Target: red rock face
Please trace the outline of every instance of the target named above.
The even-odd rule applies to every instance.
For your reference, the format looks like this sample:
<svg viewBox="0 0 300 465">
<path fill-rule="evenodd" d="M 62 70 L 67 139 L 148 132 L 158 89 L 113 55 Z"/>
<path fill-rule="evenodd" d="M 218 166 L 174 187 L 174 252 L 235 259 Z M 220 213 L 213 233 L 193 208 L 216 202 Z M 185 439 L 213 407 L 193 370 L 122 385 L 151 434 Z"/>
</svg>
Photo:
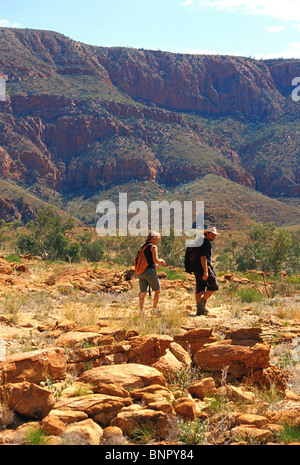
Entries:
<svg viewBox="0 0 300 465">
<path fill-rule="evenodd" d="M 267 65 L 251 60 L 231 57 L 179 55 L 161 52 L 137 51 L 124 51 L 120 52 L 113 49 L 98 56 L 99 63 L 107 69 L 112 83 L 136 100 L 151 102 L 163 107 L 178 111 L 194 111 L 214 115 L 236 114 L 240 112 L 246 115 L 262 115 L 268 112 L 267 103 L 263 96 L 263 92 L 272 93 L 278 93 Z M 280 95 L 276 96 L 281 99 Z"/>
<path fill-rule="evenodd" d="M 173 185 L 203 177 L 206 173 L 213 173 L 252 188 L 256 188 L 271 195 L 299 196 L 299 177 L 294 168 L 280 173 L 245 162 L 248 149 L 253 156 L 254 146 L 247 146 L 244 161 L 237 149 L 232 149 L 230 136 L 223 137 L 221 132 L 208 133 L 205 128 L 186 117 L 184 111 L 210 118 L 231 116 L 235 122 L 249 118 L 278 119 L 289 108 L 296 113 L 296 106 L 288 107 L 286 94 L 290 91 L 291 80 L 299 70 L 299 62 L 266 62 L 237 57 L 186 55 L 130 49 L 94 47 L 75 42 L 60 34 L 44 31 L 6 29 L 0 39 L 4 41 L 4 49 L 10 48 L 11 54 L 0 54 L 0 62 L 7 80 L 9 95 L 6 102 L 0 102 L 0 176 L 30 185 L 37 181 L 55 190 L 72 192 L 84 188 L 96 190 L 103 185 L 109 186 L 133 179 L 155 181 Z M 67 96 L 61 88 L 70 89 L 70 82 L 77 84 Z M 169 144 L 178 133 L 179 143 Z M 103 98 L 97 94 L 98 87 L 103 90 Z M 204 156 L 204 143 L 210 153 Z M 186 146 L 190 141 L 193 145 L 192 150 Z M 76 81 L 65 81 L 66 77 L 71 77 Z M 49 80 L 49 90 L 45 91 L 45 85 Z M 97 97 L 92 99 L 93 91 Z"/>
</svg>

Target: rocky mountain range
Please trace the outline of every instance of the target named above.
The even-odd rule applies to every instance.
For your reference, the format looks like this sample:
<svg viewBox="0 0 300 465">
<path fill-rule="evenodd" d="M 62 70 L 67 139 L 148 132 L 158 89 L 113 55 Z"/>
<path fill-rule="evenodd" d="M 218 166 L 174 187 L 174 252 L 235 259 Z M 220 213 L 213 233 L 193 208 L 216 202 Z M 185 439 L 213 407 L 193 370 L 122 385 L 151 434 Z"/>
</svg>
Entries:
<svg viewBox="0 0 300 465">
<path fill-rule="evenodd" d="M 96 47 L 71 40 L 60 33 L 38 30 L 0 28 L 0 78 L 6 82 L 6 100 L 0 102 L 0 151 L 1 217 L 9 220 L 20 219 L 25 222 L 35 216 L 37 207 L 46 202 L 67 211 L 87 223 L 94 221 L 97 199 L 111 195 L 112 191 L 126 189 L 137 200 L 143 191 L 145 199 L 173 198 L 180 189 L 181 198 L 205 200 L 209 219 L 218 208 L 223 214 L 214 214 L 213 221 L 220 225 L 225 211 L 230 221 L 243 223 L 245 219 L 273 221 L 279 224 L 296 224 L 299 220 L 300 169 L 299 164 L 299 126 L 300 103 L 292 99 L 292 80 L 300 74 L 300 60 L 258 60 L 242 57 L 174 54 L 166 52 L 137 49 Z M 239 192 L 239 208 L 231 204 Z"/>
</svg>

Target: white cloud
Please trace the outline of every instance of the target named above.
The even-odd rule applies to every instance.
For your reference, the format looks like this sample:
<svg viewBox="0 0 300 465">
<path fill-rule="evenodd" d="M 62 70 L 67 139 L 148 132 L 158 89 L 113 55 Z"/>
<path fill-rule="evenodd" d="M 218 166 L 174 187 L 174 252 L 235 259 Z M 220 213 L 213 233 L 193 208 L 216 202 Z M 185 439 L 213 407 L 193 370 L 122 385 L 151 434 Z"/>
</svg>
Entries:
<svg viewBox="0 0 300 465">
<path fill-rule="evenodd" d="M 255 57 L 258 59 L 262 58 L 262 59 L 283 58 L 287 59 L 294 58 L 299 59 L 300 57 L 300 42 L 294 42 L 289 45 L 286 50 L 282 51 L 278 51 L 275 53 L 269 53 L 265 55 L 257 56 Z"/>
<path fill-rule="evenodd" d="M 243 53 L 235 52 L 229 53 L 231 52 L 225 53 L 220 51 L 205 49 L 196 49 L 187 48 L 183 49 L 178 49 L 173 51 L 176 53 L 184 54 L 201 55 L 220 55 L 237 56 L 241 57 L 244 56 Z"/>
<path fill-rule="evenodd" d="M 268 33 L 273 33 L 285 31 L 285 26 L 265 26 L 264 31 Z"/>
<path fill-rule="evenodd" d="M 186 0 L 181 4 L 184 6 L 188 6 L 192 5 L 193 1 L 194 0 Z"/>
<path fill-rule="evenodd" d="M 288 20 L 300 22 L 300 7 L 299 0 L 224 0 L 198 0 L 199 7 L 211 7 L 219 10 L 223 10 L 235 12 L 240 12 L 253 15 L 263 15 L 276 18 L 279 18 L 283 20 Z"/>
<path fill-rule="evenodd" d="M 11 23 L 9 20 L 5 19 L 0 19 L 0 27 L 14 27 L 16 28 L 21 27 L 19 23 Z"/>
</svg>

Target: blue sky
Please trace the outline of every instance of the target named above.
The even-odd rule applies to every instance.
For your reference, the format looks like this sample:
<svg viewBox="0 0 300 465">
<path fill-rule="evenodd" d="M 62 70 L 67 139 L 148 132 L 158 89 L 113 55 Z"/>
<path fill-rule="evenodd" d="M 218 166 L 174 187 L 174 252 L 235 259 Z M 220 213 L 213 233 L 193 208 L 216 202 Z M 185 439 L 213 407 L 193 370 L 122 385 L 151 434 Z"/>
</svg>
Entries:
<svg viewBox="0 0 300 465">
<path fill-rule="evenodd" d="M 16 27 L 53 30 L 62 33 L 75 40 L 97 46 L 121 46 L 184 53 L 200 53 L 236 55 L 269 58 L 279 57 L 290 58 L 300 58 L 300 0 L 83 0 L 0 0 L 0 26 L 9 27 Z"/>
</svg>

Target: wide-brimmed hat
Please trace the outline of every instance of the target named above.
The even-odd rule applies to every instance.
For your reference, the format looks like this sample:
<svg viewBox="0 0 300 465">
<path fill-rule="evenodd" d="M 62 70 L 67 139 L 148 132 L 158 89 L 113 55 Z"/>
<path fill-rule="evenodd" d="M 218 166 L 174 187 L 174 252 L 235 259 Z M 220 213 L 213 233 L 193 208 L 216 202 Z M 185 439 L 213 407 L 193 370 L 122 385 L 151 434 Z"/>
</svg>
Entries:
<svg viewBox="0 0 300 465">
<path fill-rule="evenodd" d="M 216 227 L 210 227 L 206 229 L 204 229 L 204 233 L 209 232 L 213 233 L 214 234 L 218 235 L 221 233 L 218 233 Z"/>
</svg>

